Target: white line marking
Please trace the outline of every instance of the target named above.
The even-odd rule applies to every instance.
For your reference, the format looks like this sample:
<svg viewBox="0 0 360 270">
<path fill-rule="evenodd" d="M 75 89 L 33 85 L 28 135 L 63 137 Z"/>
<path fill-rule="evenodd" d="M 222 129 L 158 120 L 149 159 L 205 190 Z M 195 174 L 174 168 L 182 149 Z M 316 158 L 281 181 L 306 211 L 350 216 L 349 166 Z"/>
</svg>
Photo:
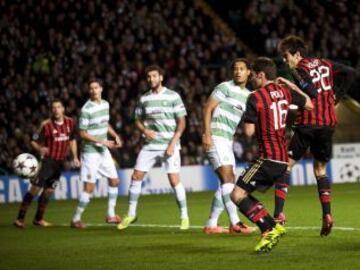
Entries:
<svg viewBox="0 0 360 270">
<path fill-rule="evenodd" d="M 152 228 L 179 228 L 179 225 L 173 224 L 132 224 L 129 226 L 133 227 Z M 293 230 L 320 230 L 321 226 L 285 226 L 286 229 Z M 106 227 L 117 226 L 113 224 L 97 223 L 86 223 L 86 226 L 91 227 Z M 334 227 L 331 229 L 335 230 L 344 231 L 360 231 L 360 228 L 354 227 Z M 190 229 L 194 229 L 196 230 L 201 229 L 205 226 L 201 225 L 192 225 L 191 224 Z M 67 224 L 54 224 L 54 226 L 68 227 L 71 225 Z"/>
</svg>

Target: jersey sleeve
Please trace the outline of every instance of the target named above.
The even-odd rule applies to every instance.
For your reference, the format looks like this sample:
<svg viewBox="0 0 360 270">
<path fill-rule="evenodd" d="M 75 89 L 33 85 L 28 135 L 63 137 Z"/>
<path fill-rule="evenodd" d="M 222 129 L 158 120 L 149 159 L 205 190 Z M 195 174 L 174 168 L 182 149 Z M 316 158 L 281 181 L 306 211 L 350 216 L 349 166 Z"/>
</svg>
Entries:
<svg viewBox="0 0 360 270">
<path fill-rule="evenodd" d="M 220 102 L 225 100 L 227 95 L 228 95 L 227 90 L 228 92 L 227 88 L 220 84 L 221 85 L 216 86 L 210 97 Z"/>
<path fill-rule="evenodd" d="M 71 120 L 71 128 L 72 126 L 71 132 L 69 136 L 69 139 L 72 140 L 76 139 L 77 132 L 77 128 L 74 122 L 74 120 Z"/>
<path fill-rule="evenodd" d="M 79 124 L 79 129 L 82 130 L 87 130 L 89 126 L 90 120 L 90 114 L 87 112 L 83 110 L 82 110 L 80 115 Z"/>
<path fill-rule="evenodd" d="M 243 121 L 247 123 L 256 123 L 258 118 L 257 100 L 255 96 L 256 95 L 251 94 L 248 99 L 247 102 L 246 106 L 246 110 L 243 117 Z"/>
<path fill-rule="evenodd" d="M 44 125 L 40 125 L 42 126 L 32 135 L 32 140 L 37 142 L 38 143 L 43 144 L 45 141 L 45 130 Z"/>
<path fill-rule="evenodd" d="M 295 91 L 291 90 L 290 93 L 291 93 L 292 101 L 291 103 L 296 105 L 302 108 L 304 107 L 306 102 L 306 98 L 302 95 Z"/>
<path fill-rule="evenodd" d="M 357 90 L 359 86 L 355 86 L 356 78 L 359 77 L 359 73 L 355 69 L 351 67 L 337 62 L 331 61 L 333 68 L 334 91 L 336 95 L 336 100 L 338 101 L 339 100 L 350 91 L 354 88 Z"/>
<path fill-rule="evenodd" d="M 298 87 L 302 90 L 311 98 L 316 98 L 318 94 L 318 92 L 315 86 L 312 82 L 312 80 L 311 78 L 305 70 L 301 68 L 297 68 L 292 70 L 292 74 L 295 82 Z"/>
<path fill-rule="evenodd" d="M 187 114 L 187 113 L 183 102 L 180 96 L 178 95 L 176 99 L 173 101 L 173 105 L 174 113 L 177 119 L 178 118 L 188 115 Z"/>
</svg>

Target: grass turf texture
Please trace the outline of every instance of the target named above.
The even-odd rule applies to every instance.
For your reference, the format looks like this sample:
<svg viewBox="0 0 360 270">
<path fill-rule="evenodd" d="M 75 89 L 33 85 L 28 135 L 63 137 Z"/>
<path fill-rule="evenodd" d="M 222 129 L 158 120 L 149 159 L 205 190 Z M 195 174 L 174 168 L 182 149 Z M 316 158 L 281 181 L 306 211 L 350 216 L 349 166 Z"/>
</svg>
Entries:
<svg viewBox="0 0 360 270">
<path fill-rule="evenodd" d="M 60 225 L 50 228 L 38 228 L 31 224 L 37 202 L 33 201 L 27 216 L 27 227 L 22 230 L 11 226 L 20 204 L 0 205 L 0 269 L 7 269 L 157 269 L 263 269 L 360 269 L 360 195 L 360 185 L 356 184 L 333 185 L 333 211 L 335 226 L 331 235 L 322 239 L 319 235 L 321 220 L 320 206 L 315 186 L 303 187 L 291 187 L 286 207 L 288 233 L 271 253 L 258 255 L 252 251 L 259 238 L 259 233 L 252 235 L 204 235 L 199 227 L 182 232 L 176 228 L 152 227 L 130 227 L 124 231 L 119 231 L 113 226 L 91 226 L 82 231 L 71 229 L 66 226 L 75 210 L 77 201 L 65 201 L 51 202 L 46 216 L 47 220 Z M 139 219 L 137 224 L 179 224 L 178 213 L 174 195 L 163 195 L 141 196 L 139 206 Z M 191 220 L 191 225 L 202 225 L 206 223 L 213 192 L 188 193 L 188 202 Z M 84 222 L 98 224 L 103 223 L 107 203 L 107 199 L 93 199 L 83 217 Z M 268 209 L 272 211 L 273 205 L 273 191 L 266 194 L 254 194 L 263 201 Z M 127 209 L 127 197 L 119 197 L 117 209 L 122 215 Z M 229 223 L 224 212 L 219 223 L 225 225 Z M 338 227 L 351 227 L 355 230 L 345 230 Z M 244 216 L 243 221 L 250 224 Z"/>
</svg>

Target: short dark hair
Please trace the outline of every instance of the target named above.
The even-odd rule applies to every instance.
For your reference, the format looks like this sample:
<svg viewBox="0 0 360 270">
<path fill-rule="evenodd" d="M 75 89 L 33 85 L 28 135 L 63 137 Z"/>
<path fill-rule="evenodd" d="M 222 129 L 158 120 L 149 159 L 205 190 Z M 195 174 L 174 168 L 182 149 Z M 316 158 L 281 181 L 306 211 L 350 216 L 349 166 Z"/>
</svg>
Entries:
<svg viewBox="0 0 360 270">
<path fill-rule="evenodd" d="M 64 104 L 62 100 L 58 98 L 53 98 L 55 99 L 52 99 L 50 104 L 51 104 L 52 107 L 54 103 L 60 103 L 64 108 Z"/>
<path fill-rule="evenodd" d="M 146 67 L 145 70 L 145 76 L 147 76 L 149 72 L 153 71 L 157 71 L 159 74 L 163 76 L 164 74 L 164 72 L 162 68 L 161 68 L 157 65 L 150 65 Z"/>
<path fill-rule="evenodd" d="M 251 69 L 251 66 L 249 61 L 245 58 L 237 58 L 233 60 L 231 64 L 231 68 L 234 69 L 235 65 L 235 64 L 240 62 L 244 63 L 247 69 Z"/>
<path fill-rule="evenodd" d="M 93 78 L 89 79 L 87 86 L 88 85 L 89 88 L 91 84 L 94 83 L 98 83 L 102 88 L 103 86 L 103 81 L 101 79 L 97 78 Z"/>
<path fill-rule="evenodd" d="M 303 39 L 299 37 L 294 35 L 290 35 L 283 39 L 279 42 L 278 49 L 281 54 L 283 54 L 287 51 L 289 51 L 289 53 L 293 55 L 297 52 L 299 52 L 302 57 L 305 57 L 307 54 L 308 50 L 306 45 Z"/>
<path fill-rule="evenodd" d="M 259 57 L 254 61 L 253 65 L 253 69 L 256 73 L 263 72 L 268 80 L 273 80 L 276 78 L 277 74 L 277 70 L 275 62 L 271 59 L 267 57 Z"/>
</svg>

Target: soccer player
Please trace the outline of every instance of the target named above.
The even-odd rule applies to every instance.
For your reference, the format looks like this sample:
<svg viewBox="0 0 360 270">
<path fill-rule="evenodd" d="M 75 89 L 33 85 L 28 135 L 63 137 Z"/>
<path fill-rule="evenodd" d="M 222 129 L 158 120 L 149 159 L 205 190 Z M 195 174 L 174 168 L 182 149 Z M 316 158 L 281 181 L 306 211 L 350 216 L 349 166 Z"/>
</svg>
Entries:
<svg viewBox="0 0 360 270">
<path fill-rule="evenodd" d="M 38 205 L 33 224 L 38 226 L 47 227 L 52 225 L 43 218 L 51 195 L 58 184 L 61 172 L 68 153 L 68 148 L 70 148 L 73 159 L 73 165 L 77 168 L 80 164 L 77 152 L 77 145 L 75 137 L 75 127 L 73 119 L 64 115 L 64 107 L 61 100 L 56 99 L 51 102 L 51 118 L 42 121 L 38 132 L 34 134 L 31 143 L 32 147 L 38 152 L 41 158 L 41 163 L 38 174 L 30 180 L 31 184 L 29 191 L 25 195 L 16 219 L 14 225 L 20 228 L 24 228 L 25 224 L 24 222 L 27 211 L 34 197 L 42 191 L 38 199 Z"/>
<path fill-rule="evenodd" d="M 150 89 L 141 96 L 135 111 L 135 125 L 142 133 L 144 137 L 144 144 L 137 158 L 129 189 L 129 207 L 127 215 L 118 226 L 118 230 L 123 230 L 136 220 L 137 215 L 136 211 L 139 197 L 141 193 L 141 186 L 145 175 L 154 165 L 156 161 L 160 160 L 165 163 L 165 167 L 170 184 L 175 192 L 177 202 L 180 209 L 180 220 L 181 218 L 180 230 L 187 230 L 189 227 L 189 220 L 187 206 L 185 189 L 180 180 L 179 174 L 181 165 L 180 152 L 180 138 L 185 128 L 186 124 L 185 120 L 186 112 L 183 102 L 179 94 L 163 86 L 163 71 L 159 66 L 151 65 L 146 68 L 145 73 Z"/>
<path fill-rule="evenodd" d="M 242 174 L 239 178 L 236 186 L 231 195 L 233 202 L 238 206 L 240 211 L 250 220 L 258 226 L 262 234 L 262 238 L 255 248 L 255 252 L 265 252 L 269 251 L 277 244 L 279 237 L 285 233 L 285 228 L 281 225 L 276 223 L 274 219 L 269 214 L 261 202 L 252 196 L 252 192 L 256 190 L 264 192 L 274 184 L 286 172 L 288 159 L 287 148 L 285 134 L 286 119 L 290 104 L 294 104 L 311 110 L 312 105 L 309 97 L 292 90 L 289 87 L 275 83 L 276 73 L 276 67 L 274 62 L 270 58 L 260 57 L 255 60 L 253 67 L 254 74 L 253 74 L 255 85 L 260 88 L 249 95 L 246 107 L 246 111 L 243 117 L 244 123 L 244 131 L 247 136 L 250 136 L 256 132 L 259 145 L 259 156 Z"/>
<path fill-rule="evenodd" d="M 220 185 L 213 198 L 210 215 L 207 224 L 203 230 L 206 234 L 213 234 L 233 232 L 242 233 L 252 233 L 256 229 L 247 226 L 241 222 L 238 215 L 236 206 L 231 200 L 230 195 L 235 185 L 235 159 L 233 151 L 233 137 L 244 113 L 246 108 L 246 102 L 250 92 L 246 87 L 251 72 L 250 70 L 249 63 L 246 59 L 238 58 L 232 63 L 233 79 L 222 83 L 217 86 L 209 98 L 204 109 L 204 113 L 203 124 L 204 128 L 203 141 L 203 146 L 220 181 Z M 230 228 L 226 229 L 218 225 L 218 219 L 224 208 L 225 207 L 230 220 Z"/>
<path fill-rule="evenodd" d="M 71 227 L 79 229 L 86 228 L 85 224 L 81 220 L 82 214 L 90 201 L 90 197 L 95 188 L 96 180 L 102 176 L 107 178 L 109 186 L 108 191 L 108 206 L 107 215 L 105 221 L 110 224 L 118 224 L 121 220 L 119 216 L 115 214 L 115 210 L 118 194 L 118 190 L 119 180 L 113 159 L 108 148 L 117 148 L 122 146 L 122 140 L 109 123 L 109 103 L 102 98 L 103 86 L 102 81 L 98 79 L 91 79 L 88 83 L 90 98 L 84 105 L 81 110 L 79 129 L 80 136 L 82 140 L 80 180 L 84 183 L 83 190 L 80 196 L 76 212 L 71 221 Z M 115 141 L 108 140 L 108 134 L 113 137 Z"/>
<path fill-rule="evenodd" d="M 333 77 L 338 76 L 343 79 L 344 74 L 349 86 L 352 80 L 352 74 L 346 66 L 323 59 L 317 58 L 311 58 L 307 56 L 307 48 L 305 43 L 301 38 L 294 36 L 290 36 L 279 42 L 279 50 L 282 55 L 284 60 L 292 70 L 296 84 L 308 95 L 312 98 L 314 108 L 311 112 L 304 110 L 299 110 L 293 131 L 294 133 L 289 144 L 289 165 L 285 176 L 276 184 L 275 193 L 275 208 L 274 215 L 277 221 L 281 223 L 285 223 L 285 216 L 283 211 L 291 170 L 294 165 L 304 154 L 309 147 L 314 159 L 313 167 L 317 183 L 319 197 L 322 207 L 322 213 L 323 223 L 320 233 L 321 237 L 330 234 L 333 223 L 330 206 L 331 200 L 331 193 L 330 180 L 326 173 L 326 166 L 332 155 L 332 139 L 336 123 L 336 118 L 334 106 L 335 102 L 335 97 Z"/>
</svg>

